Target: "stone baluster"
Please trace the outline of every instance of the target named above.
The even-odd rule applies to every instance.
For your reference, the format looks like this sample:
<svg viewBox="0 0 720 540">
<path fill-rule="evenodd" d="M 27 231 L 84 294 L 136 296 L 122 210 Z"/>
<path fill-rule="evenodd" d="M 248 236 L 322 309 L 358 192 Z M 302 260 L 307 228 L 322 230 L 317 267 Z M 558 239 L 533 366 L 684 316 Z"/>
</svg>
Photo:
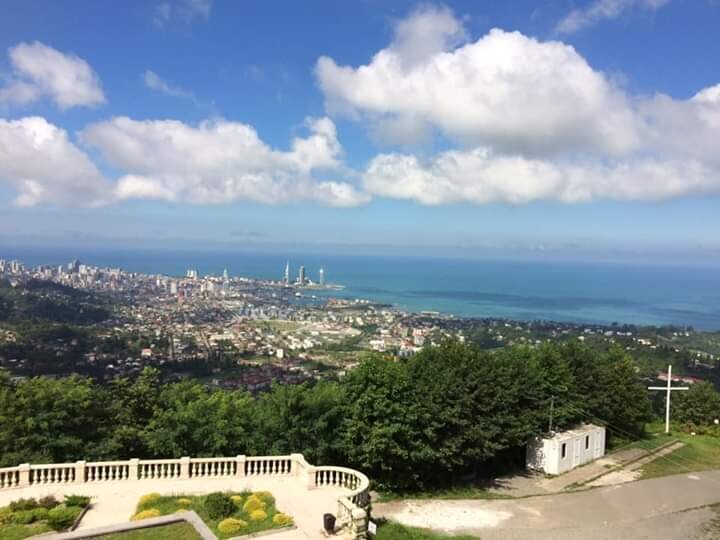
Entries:
<svg viewBox="0 0 720 540">
<path fill-rule="evenodd" d="M 236 477 L 244 477 L 246 474 L 245 468 L 246 460 L 246 455 L 239 455 L 235 457 L 236 463 Z"/>
</svg>

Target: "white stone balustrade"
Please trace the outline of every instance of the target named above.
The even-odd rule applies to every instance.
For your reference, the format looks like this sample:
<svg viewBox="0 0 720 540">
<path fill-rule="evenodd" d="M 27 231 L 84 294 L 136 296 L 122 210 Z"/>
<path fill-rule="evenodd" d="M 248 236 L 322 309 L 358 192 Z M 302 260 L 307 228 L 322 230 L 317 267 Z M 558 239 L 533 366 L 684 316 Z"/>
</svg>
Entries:
<svg viewBox="0 0 720 540">
<path fill-rule="evenodd" d="M 369 496 L 369 480 L 364 474 L 349 468 L 329 466 L 314 466 L 308 463 L 301 453 L 281 456 L 246 456 L 202 458 L 190 458 L 147 460 L 133 459 L 125 461 L 81 462 L 58 464 L 23 464 L 16 467 L 0 468 L 0 491 L 35 486 L 135 481 L 191 480 L 200 478 L 271 477 L 292 476 L 301 478 L 309 489 L 342 488 L 342 495 L 338 498 L 337 515 L 339 525 L 347 527 L 353 538 L 366 539 L 367 531 Z"/>
</svg>

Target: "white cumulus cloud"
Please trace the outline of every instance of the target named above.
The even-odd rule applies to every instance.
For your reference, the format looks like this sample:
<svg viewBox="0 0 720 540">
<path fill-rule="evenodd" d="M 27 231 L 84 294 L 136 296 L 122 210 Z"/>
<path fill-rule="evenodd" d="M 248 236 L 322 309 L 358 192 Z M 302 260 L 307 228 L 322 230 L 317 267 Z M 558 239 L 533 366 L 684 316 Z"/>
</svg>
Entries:
<svg viewBox="0 0 720 540">
<path fill-rule="evenodd" d="M 50 97 L 61 110 L 79 106 L 95 106 L 105 102 L 105 97 L 98 77 L 86 61 L 72 54 L 66 54 L 39 42 L 21 43 L 9 49 L 9 55 L 12 68 L 12 72 L 6 85 L 0 88 L 0 103 L 24 105 L 34 102 L 43 97 Z"/>
<path fill-rule="evenodd" d="M 362 66 L 344 66 L 327 57 L 321 57 L 316 64 L 316 75 L 330 114 L 346 115 L 366 125 L 375 140 L 410 146 L 434 134 L 453 148 L 433 156 L 391 152 L 374 157 L 365 172 L 364 185 L 371 195 L 412 199 L 424 204 L 508 202 L 521 203 L 542 199 L 576 202 L 598 199 L 653 200 L 707 192 L 720 192 L 720 152 L 716 151 L 720 134 L 720 85 L 702 89 L 692 99 L 680 100 L 665 95 L 631 96 L 603 73 L 595 69 L 572 47 L 559 41 L 541 41 L 521 34 L 496 29 L 470 43 L 459 20 L 446 9 L 425 7 L 398 24 L 394 40 Z"/>
<path fill-rule="evenodd" d="M 346 182 L 319 180 L 314 176 L 319 170 L 338 172 L 341 150 L 333 122 L 327 118 L 308 120 L 309 136 L 293 138 L 290 151 L 283 151 L 272 148 L 262 141 L 252 126 L 220 119 L 207 121 L 194 126 L 175 120 L 158 120 L 138 121 L 123 116 L 91 125 L 82 131 L 80 137 L 85 144 L 98 148 L 106 160 L 115 167 L 126 172 L 117 182 L 116 194 L 118 199 L 137 198 L 151 198 L 200 204 L 213 204 L 244 200 L 273 204 L 309 200 L 335 206 L 352 206 L 366 202 L 366 197 Z"/>
<path fill-rule="evenodd" d="M 14 203 L 20 206 L 32 206 L 45 203 L 53 203 L 65 205 L 96 205 L 109 202 L 113 197 L 111 184 L 105 180 L 100 172 L 87 156 L 70 141 L 66 132 L 39 117 L 28 117 L 11 121 L 0 119 L 0 180 L 7 183 L 18 192 Z"/>
</svg>

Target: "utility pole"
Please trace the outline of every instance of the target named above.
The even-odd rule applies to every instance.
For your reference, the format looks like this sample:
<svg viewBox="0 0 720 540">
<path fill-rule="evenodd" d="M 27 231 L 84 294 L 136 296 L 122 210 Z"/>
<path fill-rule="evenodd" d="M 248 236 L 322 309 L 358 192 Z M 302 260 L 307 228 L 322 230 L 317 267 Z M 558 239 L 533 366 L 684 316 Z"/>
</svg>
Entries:
<svg viewBox="0 0 720 540">
<path fill-rule="evenodd" d="M 648 387 L 649 390 L 666 390 L 666 418 L 665 433 L 669 433 L 670 417 L 670 410 L 671 392 L 677 390 L 689 390 L 689 387 L 672 387 L 672 365 L 668 365 L 667 378 L 667 385 L 663 387 Z"/>
<path fill-rule="evenodd" d="M 551 398 L 549 417 L 549 421 L 548 432 L 552 433 L 553 422 L 554 404 L 555 397 L 554 394 Z"/>
</svg>

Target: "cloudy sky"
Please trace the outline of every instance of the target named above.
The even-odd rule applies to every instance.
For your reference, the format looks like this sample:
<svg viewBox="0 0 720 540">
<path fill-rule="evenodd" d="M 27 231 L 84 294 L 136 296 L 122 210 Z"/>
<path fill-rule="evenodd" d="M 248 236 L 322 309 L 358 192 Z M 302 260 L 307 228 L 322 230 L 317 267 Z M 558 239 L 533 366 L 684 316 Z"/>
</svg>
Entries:
<svg viewBox="0 0 720 540">
<path fill-rule="evenodd" d="M 376 250 L 453 250 L 467 254 L 499 250 L 525 250 L 529 253 L 626 253 L 719 257 L 720 245 L 720 3 L 710 0 L 571 0 L 429 3 L 398 1 L 316 2 L 192 0 L 116 2 L 108 0 L 77 2 L 2 0 L 0 24 L 0 244 L 183 246 L 313 246 L 330 250 L 341 245 Z"/>
</svg>

